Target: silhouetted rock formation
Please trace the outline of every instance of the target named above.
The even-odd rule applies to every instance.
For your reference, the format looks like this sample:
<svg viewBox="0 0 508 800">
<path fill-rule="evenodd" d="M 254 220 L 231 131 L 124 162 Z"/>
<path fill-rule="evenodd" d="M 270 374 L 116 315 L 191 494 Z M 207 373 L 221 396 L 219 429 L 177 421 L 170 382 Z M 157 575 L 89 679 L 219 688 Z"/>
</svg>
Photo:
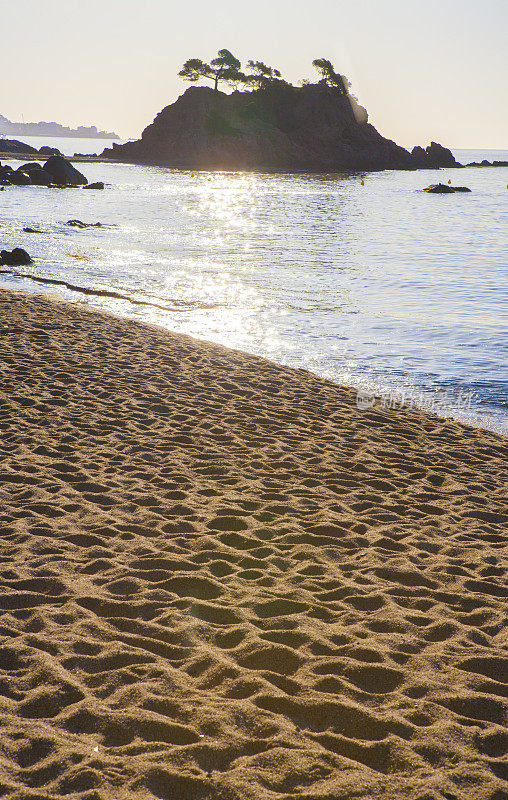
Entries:
<svg viewBox="0 0 508 800">
<path fill-rule="evenodd" d="M 144 131 L 140 140 L 104 150 L 103 156 L 120 161 L 176 167 L 211 169 L 281 169 L 315 171 L 413 169 L 423 165 L 410 153 L 392 141 L 385 138 L 368 122 L 366 112 L 360 119 L 352 113 L 349 99 L 337 90 L 322 84 L 305 85 L 299 89 L 279 81 L 267 88 L 251 92 L 235 92 L 229 95 L 204 87 L 191 87 L 174 103 L 164 108 Z M 447 166 L 455 161 L 451 152 L 434 143 L 424 152 L 426 159 L 425 166 Z"/>
<path fill-rule="evenodd" d="M 53 155 L 42 165 L 36 161 L 20 165 L 15 171 L 10 165 L 0 165 L 0 185 L 33 186 L 71 186 L 75 187 L 88 184 L 88 180 L 82 173 L 75 169 L 71 163 L 61 156 Z"/>
<path fill-rule="evenodd" d="M 20 248 L 15 248 L 11 251 L 3 250 L 0 251 L 0 265 L 11 266 L 27 265 L 32 263 L 32 259 L 24 249 Z"/>
<path fill-rule="evenodd" d="M 473 167 L 508 167 L 508 161 L 501 161 L 497 160 L 490 162 L 485 159 L 480 162 L 471 162 L 464 166 Z"/>
<path fill-rule="evenodd" d="M 27 154 L 31 153 L 34 154 L 38 153 L 37 149 L 29 145 L 18 140 L 0 139 L 0 152 L 5 153 L 10 153 L 17 154 L 15 153 Z"/>
<path fill-rule="evenodd" d="M 435 142 L 431 142 L 430 146 L 423 148 L 419 146 L 414 147 L 411 154 L 417 168 L 425 168 L 430 169 L 445 167 L 458 167 L 463 166 L 457 162 L 450 150 Z"/>
<path fill-rule="evenodd" d="M 87 178 L 74 167 L 71 163 L 61 156 L 54 155 L 50 157 L 44 165 L 44 169 L 52 175 L 54 183 L 72 185 L 83 185 L 88 183 Z"/>
<path fill-rule="evenodd" d="M 17 140 L 4 139 L 0 138 L 0 153 L 27 154 L 54 155 L 62 155 L 58 149 L 47 146 L 42 146 L 39 150 L 21 141 Z"/>
<path fill-rule="evenodd" d="M 447 185 L 439 183 L 440 184 L 434 184 L 427 187 L 422 190 L 428 193 L 439 194 L 447 194 L 459 192 L 464 192 L 468 193 L 472 191 L 468 187 L 462 186 L 457 186 Z"/>
</svg>

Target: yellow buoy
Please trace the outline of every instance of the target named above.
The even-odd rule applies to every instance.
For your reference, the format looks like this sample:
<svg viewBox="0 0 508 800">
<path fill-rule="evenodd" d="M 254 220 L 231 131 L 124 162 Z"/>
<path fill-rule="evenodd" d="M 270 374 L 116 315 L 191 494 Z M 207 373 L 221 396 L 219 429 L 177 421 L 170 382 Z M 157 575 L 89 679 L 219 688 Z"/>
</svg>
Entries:
<svg viewBox="0 0 508 800">
<path fill-rule="evenodd" d="M 193 171 L 191 174 L 191 178 L 192 176 L 194 179 L 195 175 Z"/>
<path fill-rule="evenodd" d="M 449 179 L 448 182 L 449 185 L 451 185 L 451 179 Z"/>
<path fill-rule="evenodd" d="M 362 178 L 361 185 L 362 186 L 366 185 L 365 184 L 364 180 Z"/>
</svg>

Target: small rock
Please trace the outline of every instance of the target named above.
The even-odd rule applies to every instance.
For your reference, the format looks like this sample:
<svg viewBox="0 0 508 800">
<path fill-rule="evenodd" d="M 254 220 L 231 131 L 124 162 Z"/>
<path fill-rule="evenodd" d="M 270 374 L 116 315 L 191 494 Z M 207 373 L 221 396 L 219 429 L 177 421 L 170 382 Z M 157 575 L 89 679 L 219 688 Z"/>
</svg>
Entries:
<svg viewBox="0 0 508 800">
<path fill-rule="evenodd" d="M 39 163 L 30 163 L 24 165 L 16 170 L 19 171 L 26 172 L 30 177 L 32 185 L 36 185 L 49 186 L 54 180 L 50 173 L 45 170 Z"/>
<path fill-rule="evenodd" d="M 13 266 L 25 265 L 33 263 L 32 259 L 24 249 L 20 248 L 15 248 L 11 251 L 4 250 L 0 251 L 0 264 L 4 265 Z"/>
<path fill-rule="evenodd" d="M 101 190 L 105 188 L 105 186 L 103 182 L 96 182 L 92 183 L 87 184 L 89 185 L 84 186 L 85 189 L 92 189 Z"/>
<path fill-rule="evenodd" d="M 56 148 L 55 148 L 48 146 L 42 146 L 39 150 L 40 155 L 45 155 L 49 156 L 54 155 L 62 155 L 60 151 Z"/>
<path fill-rule="evenodd" d="M 430 193 L 442 193 L 471 192 L 470 188 L 463 186 L 456 186 L 441 184 L 436 184 L 425 188 L 423 191 Z"/>
<path fill-rule="evenodd" d="M 11 166 L 6 165 L 2 165 L 4 166 L 0 166 L 0 184 L 5 185 L 11 185 L 10 176 L 14 171 Z"/>
<path fill-rule="evenodd" d="M 44 233 L 44 232 L 38 229 L 34 229 L 30 227 L 25 227 L 24 229 L 23 227 L 23 232 L 28 233 Z"/>
<path fill-rule="evenodd" d="M 12 185 L 23 186 L 31 185 L 32 182 L 29 174 L 21 171 L 17 170 L 9 174 L 8 179 Z"/>
<path fill-rule="evenodd" d="M 441 194 L 450 193 L 454 193 L 454 190 L 451 186 L 439 183 L 440 184 L 430 185 L 422 190 L 429 193 L 443 193 Z"/>
<path fill-rule="evenodd" d="M 102 224 L 100 222 L 94 223 L 85 223 L 77 219 L 73 219 L 66 222 L 65 224 L 69 226 L 75 227 L 81 229 L 92 227 L 102 227 Z"/>
</svg>

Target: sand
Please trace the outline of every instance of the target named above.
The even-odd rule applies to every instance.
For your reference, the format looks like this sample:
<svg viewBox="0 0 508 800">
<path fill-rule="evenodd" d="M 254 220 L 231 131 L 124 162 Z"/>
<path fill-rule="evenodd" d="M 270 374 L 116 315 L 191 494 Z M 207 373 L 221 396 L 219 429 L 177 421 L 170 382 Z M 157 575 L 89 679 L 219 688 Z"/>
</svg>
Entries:
<svg viewBox="0 0 508 800">
<path fill-rule="evenodd" d="M 508 590 L 503 582 L 503 540 L 506 439 L 416 410 L 357 410 L 354 390 L 255 357 L 42 296 L 0 291 L 0 638 L 0 797 L 9 799 L 36 798 L 211 800 L 340 800 L 344 798 L 431 800 L 500 800 L 507 797 L 505 750 L 507 663 L 503 620 Z"/>
</svg>

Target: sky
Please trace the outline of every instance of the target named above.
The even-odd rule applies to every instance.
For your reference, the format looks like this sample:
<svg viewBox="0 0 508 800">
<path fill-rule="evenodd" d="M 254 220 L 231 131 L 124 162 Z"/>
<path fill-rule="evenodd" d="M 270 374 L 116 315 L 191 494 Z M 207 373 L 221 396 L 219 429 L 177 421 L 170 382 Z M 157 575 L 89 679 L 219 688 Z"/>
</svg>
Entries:
<svg viewBox="0 0 508 800">
<path fill-rule="evenodd" d="M 354 91 L 380 133 L 407 147 L 437 141 L 452 148 L 508 148 L 508 50 L 505 43 L 508 30 L 508 2 L 501 0 L 251 0 L 247 3 L 230 0 L 179 0 L 23 0 L 17 0 L 2 6 L 2 25 L 0 113 L 15 121 L 56 121 L 66 125 L 93 124 L 128 138 L 137 137 L 163 107 L 174 101 L 189 86 L 176 75 L 187 58 L 196 57 L 209 61 L 221 47 L 230 49 L 243 63 L 251 58 L 279 68 L 286 79 L 296 84 L 303 78 L 314 80 L 313 58 L 326 57 L 352 81 Z"/>
</svg>

